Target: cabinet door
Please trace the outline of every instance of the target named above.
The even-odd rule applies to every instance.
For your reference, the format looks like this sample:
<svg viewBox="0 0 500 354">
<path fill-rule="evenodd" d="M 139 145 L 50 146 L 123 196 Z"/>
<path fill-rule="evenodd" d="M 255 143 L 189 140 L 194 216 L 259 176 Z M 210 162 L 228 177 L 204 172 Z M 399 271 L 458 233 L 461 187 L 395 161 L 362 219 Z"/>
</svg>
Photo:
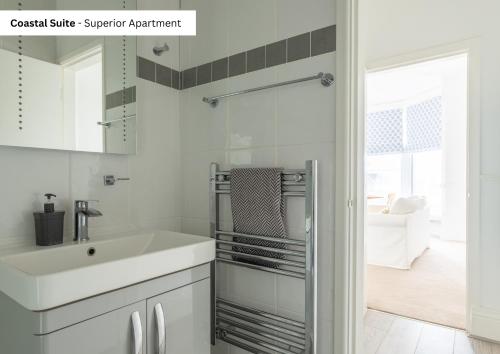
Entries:
<svg viewBox="0 0 500 354">
<path fill-rule="evenodd" d="M 99 316 L 49 334 L 41 336 L 42 354 L 146 354 L 146 348 L 145 338 L 146 332 L 146 301 L 142 301 Z M 142 343 L 139 342 L 142 335 Z"/>
<path fill-rule="evenodd" d="M 201 281 L 179 288 L 147 300 L 147 354 L 153 354 L 210 354 L 210 285 L 209 278 Z M 164 353 L 159 349 L 159 340 L 164 339 L 165 347 Z M 162 330 L 162 321 L 164 325 Z"/>
</svg>

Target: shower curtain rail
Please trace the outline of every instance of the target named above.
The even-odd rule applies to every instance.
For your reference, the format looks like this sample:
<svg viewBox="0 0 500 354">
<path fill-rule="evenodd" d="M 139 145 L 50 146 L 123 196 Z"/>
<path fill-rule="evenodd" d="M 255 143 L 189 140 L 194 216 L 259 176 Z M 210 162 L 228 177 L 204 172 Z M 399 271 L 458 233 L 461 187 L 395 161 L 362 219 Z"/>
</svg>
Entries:
<svg viewBox="0 0 500 354">
<path fill-rule="evenodd" d="M 320 79 L 323 86 L 327 87 L 331 86 L 334 82 L 334 76 L 330 73 L 325 73 L 321 72 L 317 74 L 312 76 L 296 79 L 273 84 L 263 86 L 230 93 L 211 97 L 204 97 L 202 101 L 209 104 L 213 107 L 216 107 L 220 99 L 226 98 L 239 95 L 244 94 L 250 93 L 262 90 L 274 88 L 308 81 Z"/>
<path fill-rule="evenodd" d="M 231 195 L 231 171 L 219 171 L 217 163 L 212 163 L 210 167 L 210 197 L 209 201 L 210 227 L 210 235 L 216 242 L 216 259 L 211 264 L 211 341 L 214 346 L 218 339 L 257 354 L 279 353 L 286 354 L 317 354 L 317 322 L 318 318 L 317 297 L 317 161 L 310 160 L 305 163 L 305 169 L 281 170 L 282 198 L 290 196 L 304 197 L 305 219 L 304 239 L 279 238 L 221 230 L 219 210 L 219 199 Z M 217 263 L 247 268 L 257 271 L 261 271 L 305 280 L 305 308 L 303 322 L 270 313 L 232 301 L 217 297 Z M 251 254 L 256 250 L 269 252 L 277 256 Z M 264 245 L 252 244 L 251 239 L 270 242 Z M 251 263 L 260 260 L 261 264 Z"/>
</svg>

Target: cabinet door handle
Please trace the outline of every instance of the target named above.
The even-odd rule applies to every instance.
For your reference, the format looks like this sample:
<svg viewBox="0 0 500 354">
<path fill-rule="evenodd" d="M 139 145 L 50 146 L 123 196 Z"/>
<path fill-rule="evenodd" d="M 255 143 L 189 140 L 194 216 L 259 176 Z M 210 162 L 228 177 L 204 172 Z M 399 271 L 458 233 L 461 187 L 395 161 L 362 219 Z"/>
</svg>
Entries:
<svg viewBox="0 0 500 354">
<path fill-rule="evenodd" d="M 136 311 L 132 313 L 131 317 L 133 330 L 134 340 L 134 349 L 133 354 L 143 354 L 142 345 L 143 340 L 141 318 L 139 312 Z"/>
<path fill-rule="evenodd" d="M 155 316 L 156 320 L 157 338 L 157 346 L 158 350 L 157 353 L 160 354 L 166 354 L 166 339 L 164 314 L 163 311 L 161 303 L 157 303 L 154 308 Z"/>
</svg>

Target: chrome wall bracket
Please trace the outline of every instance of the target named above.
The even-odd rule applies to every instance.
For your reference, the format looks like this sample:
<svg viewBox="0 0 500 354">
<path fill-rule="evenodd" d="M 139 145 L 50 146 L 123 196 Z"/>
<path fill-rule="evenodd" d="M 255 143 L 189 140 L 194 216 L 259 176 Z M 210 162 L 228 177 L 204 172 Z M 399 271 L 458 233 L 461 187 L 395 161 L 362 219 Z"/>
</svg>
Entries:
<svg viewBox="0 0 500 354">
<path fill-rule="evenodd" d="M 321 74 L 321 84 L 325 87 L 330 87 L 334 82 L 334 76 L 330 73 L 320 73 L 319 75 Z"/>
<path fill-rule="evenodd" d="M 167 43 L 165 43 L 161 46 L 157 46 L 153 47 L 153 51 L 154 55 L 159 56 L 160 56 L 164 53 L 163 52 L 169 51 L 170 48 L 169 47 Z"/>
<path fill-rule="evenodd" d="M 103 177 L 104 181 L 104 185 L 106 186 L 110 186 L 115 185 L 117 181 L 128 181 L 131 179 L 127 177 L 119 177 L 117 178 L 113 175 L 106 175 Z"/>
</svg>

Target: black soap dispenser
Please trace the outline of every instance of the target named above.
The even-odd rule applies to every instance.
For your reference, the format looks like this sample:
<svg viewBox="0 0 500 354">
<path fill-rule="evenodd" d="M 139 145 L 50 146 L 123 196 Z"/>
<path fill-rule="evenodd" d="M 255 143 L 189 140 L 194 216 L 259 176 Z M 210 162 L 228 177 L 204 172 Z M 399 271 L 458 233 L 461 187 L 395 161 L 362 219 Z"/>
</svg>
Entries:
<svg viewBox="0 0 500 354">
<path fill-rule="evenodd" d="M 61 244 L 63 241 L 64 219 L 65 211 L 55 211 L 54 203 L 51 199 L 56 197 L 56 195 L 51 193 L 45 194 L 46 200 L 44 204 L 44 212 L 34 212 L 36 239 L 36 244 L 40 246 L 47 246 Z"/>
</svg>

